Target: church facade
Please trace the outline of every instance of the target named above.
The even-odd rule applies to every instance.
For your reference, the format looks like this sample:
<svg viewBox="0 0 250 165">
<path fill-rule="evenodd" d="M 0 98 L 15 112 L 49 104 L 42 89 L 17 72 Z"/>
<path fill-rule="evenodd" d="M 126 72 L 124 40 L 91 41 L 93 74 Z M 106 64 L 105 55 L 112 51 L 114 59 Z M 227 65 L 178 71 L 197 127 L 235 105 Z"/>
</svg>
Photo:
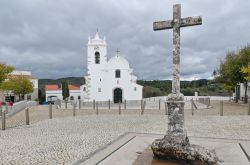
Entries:
<svg viewBox="0 0 250 165">
<path fill-rule="evenodd" d="M 142 92 L 143 86 L 136 84 L 137 78 L 133 73 L 133 70 L 131 69 L 127 60 L 123 57 L 121 55 L 117 50 L 115 56 L 108 60 L 107 55 L 107 46 L 105 38 L 101 39 L 97 32 L 94 38 L 89 37 L 87 47 L 87 76 L 85 76 L 86 85 L 81 86 L 82 94 L 81 98 L 84 98 L 84 100 L 90 101 L 94 100 L 99 101 L 105 101 L 109 100 L 115 103 L 123 102 L 125 100 L 142 100 Z"/>
</svg>

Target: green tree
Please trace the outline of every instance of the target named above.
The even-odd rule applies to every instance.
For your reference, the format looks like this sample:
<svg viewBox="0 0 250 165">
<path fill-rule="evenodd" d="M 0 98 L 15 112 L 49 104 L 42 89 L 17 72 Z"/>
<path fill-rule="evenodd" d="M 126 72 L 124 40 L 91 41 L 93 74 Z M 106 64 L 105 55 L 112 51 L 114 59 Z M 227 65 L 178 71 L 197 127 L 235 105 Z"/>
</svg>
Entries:
<svg viewBox="0 0 250 165">
<path fill-rule="evenodd" d="M 226 56 L 224 60 L 225 61 L 221 61 L 218 71 L 218 76 L 216 78 L 218 81 L 224 84 L 227 90 L 229 90 L 233 91 L 235 86 L 237 85 L 239 81 L 238 79 L 239 79 L 238 75 L 240 74 L 237 64 L 237 54 L 236 54 L 233 52 L 228 52 Z"/>
<path fill-rule="evenodd" d="M 247 100 L 249 96 L 247 98 L 247 91 L 248 85 L 248 81 L 250 81 L 250 64 L 247 65 L 249 66 L 243 66 L 241 69 L 241 73 L 243 74 L 245 81 L 244 85 L 245 83 L 245 103 L 247 103 Z"/>
<path fill-rule="evenodd" d="M 11 82 L 12 81 L 7 80 L 3 82 L 0 84 L 0 90 L 6 92 L 8 96 L 10 94 L 13 88 L 13 86 Z"/>
<path fill-rule="evenodd" d="M 7 65 L 3 63 L 0 63 L 0 84 L 7 78 L 8 74 L 12 72 L 14 69 L 14 67 Z"/>
<path fill-rule="evenodd" d="M 244 83 L 246 87 L 245 90 L 245 104 L 247 101 L 247 81 L 244 77 L 244 75 L 241 71 L 241 68 L 244 67 L 248 66 L 248 65 L 250 62 L 250 45 L 248 45 L 240 50 L 238 53 L 232 52 L 227 53 L 226 57 L 221 63 L 218 70 L 218 75 L 216 78 L 218 81 L 224 84 L 226 89 L 233 91 L 235 86 L 239 84 L 240 83 Z M 238 101 L 236 98 L 236 102 Z"/>
<path fill-rule="evenodd" d="M 29 80 L 29 79 L 23 76 L 16 76 L 18 77 L 14 77 L 9 80 L 11 84 L 12 88 L 12 91 L 14 94 L 19 96 L 19 99 L 24 99 L 25 94 L 28 94 L 33 92 L 33 85 Z"/>
<path fill-rule="evenodd" d="M 248 81 L 250 81 L 250 63 L 249 65 L 241 68 L 241 72 L 244 74 L 244 78 Z"/>
<path fill-rule="evenodd" d="M 242 68 L 244 68 L 248 67 L 248 66 L 250 63 L 250 45 L 248 45 L 244 47 L 240 50 L 239 55 L 239 62 L 240 64 L 238 65 L 241 65 L 239 71 L 240 69 L 241 76 L 241 80 L 242 78 L 241 82 L 244 82 L 245 88 L 245 95 L 244 100 L 245 98 L 244 102 L 247 103 L 248 99 L 247 93 L 248 87 L 248 81 L 245 76 L 246 76 L 246 73 L 242 72 Z"/>
<path fill-rule="evenodd" d="M 162 96 L 166 95 L 166 93 L 162 91 L 158 88 L 148 86 L 144 86 L 146 87 L 143 87 L 143 97 L 146 98 L 151 97 Z"/>
<path fill-rule="evenodd" d="M 63 99 L 65 99 L 69 97 L 69 91 L 68 84 L 65 80 L 63 83 L 62 81 L 62 93 Z"/>
<path fill-rule="evenodd" d="M 44 92 L 43 94 L 41 89 L 39 89 L 38 92 L 38 96 L 39 104 L 41 104 L 46 100 Z"/>
</svg>

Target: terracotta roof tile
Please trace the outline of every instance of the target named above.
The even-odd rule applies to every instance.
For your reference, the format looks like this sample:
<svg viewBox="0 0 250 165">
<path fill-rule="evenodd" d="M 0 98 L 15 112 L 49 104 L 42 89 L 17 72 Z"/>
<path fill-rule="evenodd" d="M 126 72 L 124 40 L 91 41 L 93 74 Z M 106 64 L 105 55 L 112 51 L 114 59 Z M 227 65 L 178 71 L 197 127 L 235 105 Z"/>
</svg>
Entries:
<svg viewBox="0 0 250 165">
<path fill-rule="evenodd" d="M 69 90 L 79 90 L 81 88 L 78 86 L 72 85 L 68 85 Z"/>
<path fill-rule="evenodd" d="M 45 88 L 46 91 L 53 90 L 59 90 L 59 89 L 58 85 L 46 85 Z"/>
<path fill-rule="evenodd" d="M 59 85 L 46 85 L 45 88 L 46 91 L 53 90 L 62 90 L 57 86 Z M 78 90 L 81 88 L 78 86 L 72 85 L 68 85 L 69 90 Z"/>
</svg>

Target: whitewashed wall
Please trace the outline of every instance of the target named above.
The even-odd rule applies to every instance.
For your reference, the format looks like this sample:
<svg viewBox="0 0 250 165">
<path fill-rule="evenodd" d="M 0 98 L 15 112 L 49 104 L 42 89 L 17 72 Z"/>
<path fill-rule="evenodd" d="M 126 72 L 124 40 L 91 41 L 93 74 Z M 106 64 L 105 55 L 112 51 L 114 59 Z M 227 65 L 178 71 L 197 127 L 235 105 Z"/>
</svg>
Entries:
<svg viewBox="0 0 250 165">
<path fill-rule="evenodd" d="M 62 90 L 49 90 L 51 91 L 46 91 L 46 101 L 48 101 L 48 97 L 51 96 L 56 96 L 58 99 L 63 100 L 62 94 Z"/>
<path fill-rule="evenodd" d="M 245 85 L 242 83 L 240 83 L 240 99 L 244 97 L 245 97 Z M 250 84 L 248 84 L 247 95 L 250 96 Z"/>
<path fill-rule="evenodd" d="M 56 96 L 58 99 L 63 100 L 62 91 L 63 90 L 49 90 L 51 91 L 46 91 L 46 101 L 48 101 L 48 97 L 51 96 Z M 75 100 L 78 99 L 78 96 L 81 96 L 81 91 L 79 90 L 69 90 L 70 95 L 69 98 L 72 96 L 73 96 Z"/>
<path fill-rule="evenodd" d="M 71 90 L 69 91 L 70 95 L 69 97 L 70 99 L 72 95 L 74 98 L 74 100 L 77 100 L 79 95 L 80 97 L 81 95 L 81 91 L 79 90 Z"/>
</svg>

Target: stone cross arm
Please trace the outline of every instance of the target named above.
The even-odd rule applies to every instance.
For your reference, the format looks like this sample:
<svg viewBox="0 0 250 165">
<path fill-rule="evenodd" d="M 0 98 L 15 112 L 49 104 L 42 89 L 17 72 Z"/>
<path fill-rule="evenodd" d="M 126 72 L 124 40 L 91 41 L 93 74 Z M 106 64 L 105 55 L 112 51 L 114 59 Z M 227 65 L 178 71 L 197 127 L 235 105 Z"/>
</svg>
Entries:
<svg viewBox="0 0 250 165">
<path fill-rule="evenodd" d="M 180 27 L 185 27 L 190 26 L 201 25 L 202 23 L 202 18 L 201 16 L 197 16 L 195 17 L 191 17 L 181 18 L 180 23 Z M 153 27 L 154 31 L 162 30 L 167 29 L 172 29 L 174 25 L 174 20 L 166 20 L 168 21 L 164 21 L 154 22 Z"/>
</svg>

